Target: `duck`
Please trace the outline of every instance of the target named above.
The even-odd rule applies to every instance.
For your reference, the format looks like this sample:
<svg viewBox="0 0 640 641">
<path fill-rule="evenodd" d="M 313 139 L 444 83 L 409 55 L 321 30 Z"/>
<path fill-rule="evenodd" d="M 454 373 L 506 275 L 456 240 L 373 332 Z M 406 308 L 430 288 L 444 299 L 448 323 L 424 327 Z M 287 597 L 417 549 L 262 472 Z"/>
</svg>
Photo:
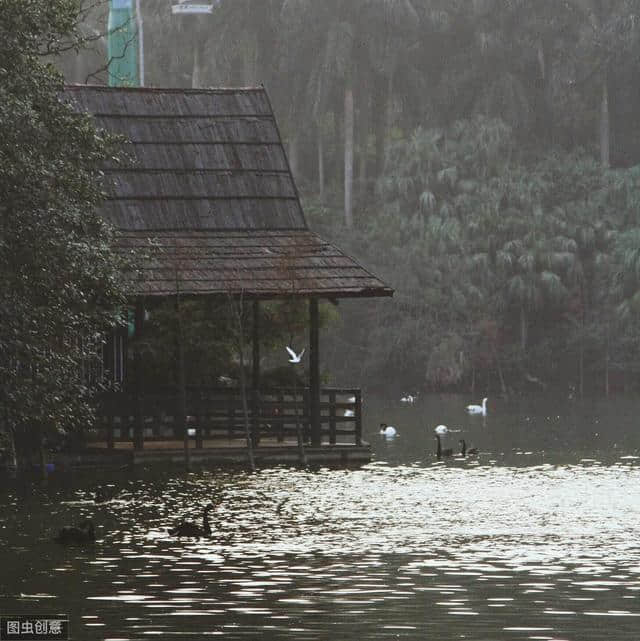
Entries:
<svg viewBox="0 0 640 641">
<path fill-rule="evenodd" d="M 65 544 L 85 544 L 95 542 L 95 536 L 94 525 L 90 519 L 85 519 L 77 526 L 64 526 L 53 540 L 58 543 Z"/>
<path fill-rule="evenodd" d="M 380 434 L 387 438 L 393 438 L 397 435 L 397 431 L 395 427 L 388 425 L 385 423 L 380 423 Z"/>
<path fill-rule="evenodd" d="M 469 414 L 480 414 L 486 417 L 487 413 L 487 407 L 486 407 L 488 399 L 486 396 L 482 401 L 482 405 L 476 405 L 472 404 L 467 406 L 466 409 Z"/>
<path fill-rule="evenodd" d="M 466 441 L 464 439 L 460 439 L 459 442 L 461 445 L 461 450 L 460 455 L 463 459 L 467 456 L 474 456 L 478 455 L 478 449 L 474 447 L 467 449 L 466 445 Z"/>
<path fill-rule="evenodd" d="M 439 461 L 444 457 L 453 457 L 453 449 L 451 448 L 442 449 L 441 444 L 441 440 L 440 435 L 436 433 L 437 445 L 436 456 Z"/>
<path fill-rule="evenodd" d="M 435 433 L 442 436 L 447 434 L 449 430 L 447 426 L 442 424 L 440 424 L 434 428 Z"/>
<path fill-rule="evenodd" d="M 214 508 L 214 504 L 209 504 L 204 508 L 203 519 L 203 523 L 202 527 L 193 522 L 183 521 L 174 527 L 168 530 L 169 535 L 180 537 L 206 537 L 211 536 L 212 533 L 208 517 L 208 513 Z"/>
</svg>

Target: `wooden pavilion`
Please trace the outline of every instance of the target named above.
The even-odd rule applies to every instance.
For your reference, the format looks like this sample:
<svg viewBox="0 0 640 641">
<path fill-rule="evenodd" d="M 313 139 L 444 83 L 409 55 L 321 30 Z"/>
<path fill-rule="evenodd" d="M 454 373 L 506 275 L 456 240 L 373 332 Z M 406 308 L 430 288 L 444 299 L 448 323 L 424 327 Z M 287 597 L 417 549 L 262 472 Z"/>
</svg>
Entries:
<svg viewBox="0 0 640 641">
<path fill-rule="evenodd" d="M 308 229 L 269 98 L 264 88 L 220 89 L 164 89 L 69 85 L 64 94 L 77 110 L 91 114 L 100 128 L 127 137 L 132 164 L 106 166 L 108 196 L 100 213 L 119 230 L 117 250 L 124 253 L 149 248 L 151 241 L 157 249 L 145 257 L 130 295 L 135 304 L 136 333 L 142 333 L 145 298 L 188 296 L 240 297 L 253 302 L 254 324 L 250 412 L 254 439 L 273 437 L 282 446 L 299 416 L 312 447 L 338 443 L 342 425 L 352 445 L 362 444 L 360 390 L 321 390 L 320 371 L 318 304 L 320 299 L 391 296 L 394 292 L 359 263 Z M 134 449 L 142 450 L 144 440 L 163 439 L 160 425 L 168 420 L 184 431 L 186 415 L 194 417 L 195 449 L 211 446 L 215 436 L 233 439 L 235 429 L 240 429 L 240 402 L 238 389 L 186 390 L 181 400 L 179 390 L 173 395 L 142 395 L 136 373 L 126 372 L 126 333 L 113 337 L 104 352 L 108 371 L 124 391 L 107 395 L 102 408 L 107 419 L 106 444 L 113 449 L 132 432 Z M 260 389 L 258 313 L 260 300 L 299 297 L 309 300 L 309 384 L 301 391 Z"/>
</svg>

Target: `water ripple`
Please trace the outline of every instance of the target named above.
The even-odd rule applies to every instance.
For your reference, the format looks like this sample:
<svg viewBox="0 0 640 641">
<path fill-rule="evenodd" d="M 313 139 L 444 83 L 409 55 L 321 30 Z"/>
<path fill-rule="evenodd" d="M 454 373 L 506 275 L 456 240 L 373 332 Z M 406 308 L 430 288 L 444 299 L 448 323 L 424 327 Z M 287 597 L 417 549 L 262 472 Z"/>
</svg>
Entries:
<svg viewBox="0 0 640 641">
<path fill-rule="evenodd" d="M 129 639 L 163 635 L 172 638 L 201 638 L 218 635 L 226 638 L 325 639 L 338 633 L 339 639 L 454 639 L 601 639 L 600 624 L 618 641 L 636 639 L 640 567 L 640 506 L 636 499 L 640 467 L 584 464 L 524 467 L 481 465 L 370 465 L 356 471 L 317 471 L 267 470 L 254 476 L 205 472 L 180 475 L 161 474 L 121 481 L 123 498 L 103 505 L 88 505 L 84 490 L 61 487 L 21 502 L 2 499 L 5 545 L 0 553 L 3 572 L 0 582 L 0 611 L 34 611 L 47 610 L 47 599 L 56 598 L 56 609 L 69 612 L 83 639 Z M 51 534 L 63 524 L 91 515 L 99 541 L 90 548 L 62 548 L 50 542 Z M 180 517 L 200 522 L 203 506 L 212 501 L 217 506 L 210 516 L 214 535 L 209 539 L 174 539 L 167 531 Z"/>
</svg>

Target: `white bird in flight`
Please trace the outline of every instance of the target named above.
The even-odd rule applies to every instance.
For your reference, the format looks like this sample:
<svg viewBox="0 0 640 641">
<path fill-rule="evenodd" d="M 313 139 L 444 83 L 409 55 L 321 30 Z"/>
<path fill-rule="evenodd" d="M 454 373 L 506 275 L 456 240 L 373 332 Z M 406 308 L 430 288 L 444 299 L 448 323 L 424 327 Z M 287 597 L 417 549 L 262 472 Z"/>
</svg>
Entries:
<svg viewBox="0 0 640 641">
<path fill-rule="evenodd" d="M 286 348 L 287 351 L 291 357 L 289 360 L 290 363 L 300 363 L 305 350 L 304 347 L 300 353 L 301 354 L 296 354 L 296 352 L 288 346 Z"/>
</svg>

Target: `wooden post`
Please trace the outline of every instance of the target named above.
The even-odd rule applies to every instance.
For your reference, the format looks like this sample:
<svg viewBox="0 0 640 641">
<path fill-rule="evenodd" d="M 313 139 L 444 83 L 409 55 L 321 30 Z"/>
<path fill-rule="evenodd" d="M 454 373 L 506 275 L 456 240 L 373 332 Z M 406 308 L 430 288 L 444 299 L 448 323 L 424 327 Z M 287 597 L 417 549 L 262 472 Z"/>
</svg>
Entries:
<svg viewBox="0 0 640 641">
<path fill-rule="evenodd" d="M 229 389 L 227 399 L 228 407 L 228 438 L 232 440 L 235 436 L 235 397 L 233 389 Z"/>
<path fill-rule="evenodd" d="M 143 449 L 144 441 L 143 389 L 142 370 L 142 359 L 140 343 L 143 335 L 144 315 L 144 302 L 142 298 L 138 298 L 135 303 L 134 320 L 134 327 L 135 343 L 133 359 L 135 394 L 133 446 L 135 450 Z"/>
<path fill-rule="evenodd" d="M 312 446 L 311 435 L 311 392 L 309 388 L 305 388 L 301 390 L 302 415 L 304 419 L 303 430 L 304 443 Z"/>
<path fill-rule="evenodd" d="M 318 302 L 318 298 L 310 298 L 309 302 L 310 318 L 310 390 L 309 407 L 310 411 L 309 420 L 311 435 L 311 443 L 313 447 L 319 447 L 321 443 L 320 406 L 320 382 L 319 359 L 319 323 Z"/>
<path fill-rule="evenodd" d="M 361 390 L 359 389 L 355 391 L 355 396 L 356 400 L 355 405 L 355 446 L 362 446 L 362 414 L 361 410 L 362 404 L 362 397 Z"/>
<path fill-rule="evenodd" d="M 260 311 L 259 302 L 257 299 L 253 301 L 252 350 L 252 441 L 255 447 L 259 444 L 260 436 L 260 399 L 259 395 L 260 381 L 260 352 L 259 335 L 260 337 L 259 316 Z"/>
<path fill-rule="evenodd" d="M 103 384 L 108 385 L 108 389 L 112 390 L 116 381 L 116 364 L 115 351 L 117 343 L 116 333 L 117 329 L 113 329 L 106 337 L 103 348 L 103 356 L 102 360 L 103 366 Z M 109 374 L 109 378 L 107 378 L 107 373 Z"/>
<path fill-rule="evenodd" d="M 177 380 L 177 401 L 176 414 L 174 424 L 183 437 L 183 443 L 185 462 L 185 466 L 188 470 L 190 466 L 189 441 L 188 429 L 186 422 L 187 410 L 186 387 L 186 378 L 184 358 L 183 332 L 181 311 L 180 294 L 178 290 L 175 300 L 175 329 Z"/>
<path fill-rule="evenodd" d="M 279 420 L 277 430 L 277 441 L 280 443 L 284 442 L 285 425 L 284 423 L 285 419 L 284 396 L 280 390 L 277 395 L 278 403 L 276 413 Z"/>
<path fill-rule="evenodd" d="M 202 408 L 203 404 L 201 398 L 198 403 L 197 412 L 195 416 L 195 449 L 203 449 L 203 428 L 204 416 L 202 412 Z"/>
<path fill-rule="evenodd" d="M 107 431 L 107 445 L 108 449 L 114 449 L 115 445 L 114 432 L 114 416 L 111 411 L 107 419 L 108 420 Z"/>
<path fill-rule="evenodd" d="M 336 445 L 336 405 L 335 407 L 336 399 L 336 391 L 329 391 L 329 404 L 330 408 L 329 425 L 329 441 L 331 445 Z"/>
</svg>

